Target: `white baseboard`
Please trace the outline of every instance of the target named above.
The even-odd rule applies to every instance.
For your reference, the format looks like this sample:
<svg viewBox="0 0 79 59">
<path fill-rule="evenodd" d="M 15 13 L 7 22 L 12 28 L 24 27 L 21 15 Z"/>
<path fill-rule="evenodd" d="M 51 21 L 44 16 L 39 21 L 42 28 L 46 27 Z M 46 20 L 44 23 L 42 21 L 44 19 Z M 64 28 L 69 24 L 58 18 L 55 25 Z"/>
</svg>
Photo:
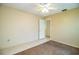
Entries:
<svg viewBox="0 0 79 59">
<path fill-rule="evenodd" d="M 70 44 L 65 42 L 54 40 L 50 39 L 53 41 L 55 41 L 59 43 L 67 45 L 75 48 L 79 48 L 79 46 Z"/>
<path fill-rule="evenodd" d="M 11 55 L 25 50 L 36 46 L 44 43 L 50 40 L 51 39 L 45 38 L 47 39 L 42 39 L 34 41 L 27 43 L 22 44 L 12 47 L 7 48 L 0 50 L 1 51 L 1 55 Z"/>
</svg>

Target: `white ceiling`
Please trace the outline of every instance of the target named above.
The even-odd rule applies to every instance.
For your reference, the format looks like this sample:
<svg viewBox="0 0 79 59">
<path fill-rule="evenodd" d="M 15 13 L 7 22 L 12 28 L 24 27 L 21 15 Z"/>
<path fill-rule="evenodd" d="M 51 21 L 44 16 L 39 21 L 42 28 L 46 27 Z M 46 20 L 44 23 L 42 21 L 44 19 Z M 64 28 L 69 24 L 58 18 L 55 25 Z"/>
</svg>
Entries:
<svg viewBox="0 0 79 59">
<path fill-rule="evenodd" d="M 58 9 L 56 10 L 51 10 L 47 13 L 42 13 L 38 11 L 37 11 L 36 7 L 37 9 L 37 4 L 39 3 L 4 3 L 1 5 L 9 6 L 7 7 L 12 7 L 20 10 L 32 13 L 39 16 L 46 16 L 60 12 L 62 12 L 63 9 L 68 9 L 68 10 L 79 7 L 79 4 L 77 3 L 52 3 L 52 7 Z"/>
</svg>

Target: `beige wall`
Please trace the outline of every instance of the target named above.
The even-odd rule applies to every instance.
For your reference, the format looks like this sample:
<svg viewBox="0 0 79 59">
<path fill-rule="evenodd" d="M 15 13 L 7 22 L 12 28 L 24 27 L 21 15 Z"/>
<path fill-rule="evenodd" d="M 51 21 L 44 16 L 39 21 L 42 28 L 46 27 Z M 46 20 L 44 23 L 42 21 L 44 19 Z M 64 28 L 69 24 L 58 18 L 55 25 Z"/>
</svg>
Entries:
<svg viewBox="0 0 79 59">
<path fill-rule="evenodd" d="M 0 48 L 5 48 L 17 45 L 23 43 L 31 41 L 38 40 L 38 21 L 40 17 L 34 15 L 29 13 L 23 12 L 19 10 L 16 9 L 3 6 L 0 6 Z"/>
<path fill-rule="evenodd" d="M 44 18 L 46 21 L 46 37 L 50 37 L 50 27 L 51 21 L 49 20 L 51 20 L 50 16 L 48 17 L 44 17 Z"/>
<path fill-rule="evenodd" d="M 46 37 L 50 37 L 50 20 L 46 20 Z"/>
<path fill-rule="evenodd" d="M 66 44 L 76 47 L 78 47 L 79 49 L 79 8 L 75 8 L 77 9 L 74 9 L 67 11 L 55 14 L 56 15 L 53 15 L 45 17 L 45 18 L 50 20 L 50 35 L 52 40 L 60 42 Z"/>
</svg>

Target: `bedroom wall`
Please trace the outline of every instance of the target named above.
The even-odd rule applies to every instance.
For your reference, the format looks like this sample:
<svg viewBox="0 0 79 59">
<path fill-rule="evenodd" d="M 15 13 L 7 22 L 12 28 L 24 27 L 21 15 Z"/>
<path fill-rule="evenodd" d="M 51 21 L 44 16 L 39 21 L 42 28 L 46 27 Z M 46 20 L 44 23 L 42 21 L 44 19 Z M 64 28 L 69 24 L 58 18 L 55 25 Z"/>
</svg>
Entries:
<svg viewBox="0 0 79 59">
<path fill-rule="evenodd" d="M 0 49 L 11 47 L 16 45 L 28 42 L 36 40 L 38 40 L 38 20 L 41 18 L 37 16 L 30 13 L 21 11 L 16 9 L 4 6 L 0 6 Z"/>
<path fill-rule="evenodd" d="M 44 18 L 50 20 L 50 34 L 51 40 L 52 40 L 63 43 L 69 45 L 76 47 L 78 47 L 79 49 L 79 8 L 75 8 L 75 9 L 70 10 L 59 13 L 49 16 L 48 16 Z"/>
<path fill-rule="evenodd" d="M 51 26 L 50 28 L 51 20 L 50 22 L 51 18 L 46 16 L 46 17 L 43 18 L 46 20 L 46 37 L 50 38 L 50 30 Z"/>
<path fill-rule="evenodd" d="M 50 20 L 46 20 L 46 37 L 48 37 L 49 39 L 50 35 Z"/>
</svg>

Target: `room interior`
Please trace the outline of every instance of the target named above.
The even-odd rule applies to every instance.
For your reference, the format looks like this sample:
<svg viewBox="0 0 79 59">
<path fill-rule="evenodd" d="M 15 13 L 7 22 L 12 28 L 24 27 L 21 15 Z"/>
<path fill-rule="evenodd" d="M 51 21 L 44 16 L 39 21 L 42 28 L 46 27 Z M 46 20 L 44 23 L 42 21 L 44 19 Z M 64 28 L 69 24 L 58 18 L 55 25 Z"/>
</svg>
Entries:
<svg viewBox="0 0 79 59">
<path fill-rule="evenodd" d="M 71 54 L 78 55 L 79 53 L 79 3 L 0 3 L 0 55 L 73 55 Z"/>
</svg>

